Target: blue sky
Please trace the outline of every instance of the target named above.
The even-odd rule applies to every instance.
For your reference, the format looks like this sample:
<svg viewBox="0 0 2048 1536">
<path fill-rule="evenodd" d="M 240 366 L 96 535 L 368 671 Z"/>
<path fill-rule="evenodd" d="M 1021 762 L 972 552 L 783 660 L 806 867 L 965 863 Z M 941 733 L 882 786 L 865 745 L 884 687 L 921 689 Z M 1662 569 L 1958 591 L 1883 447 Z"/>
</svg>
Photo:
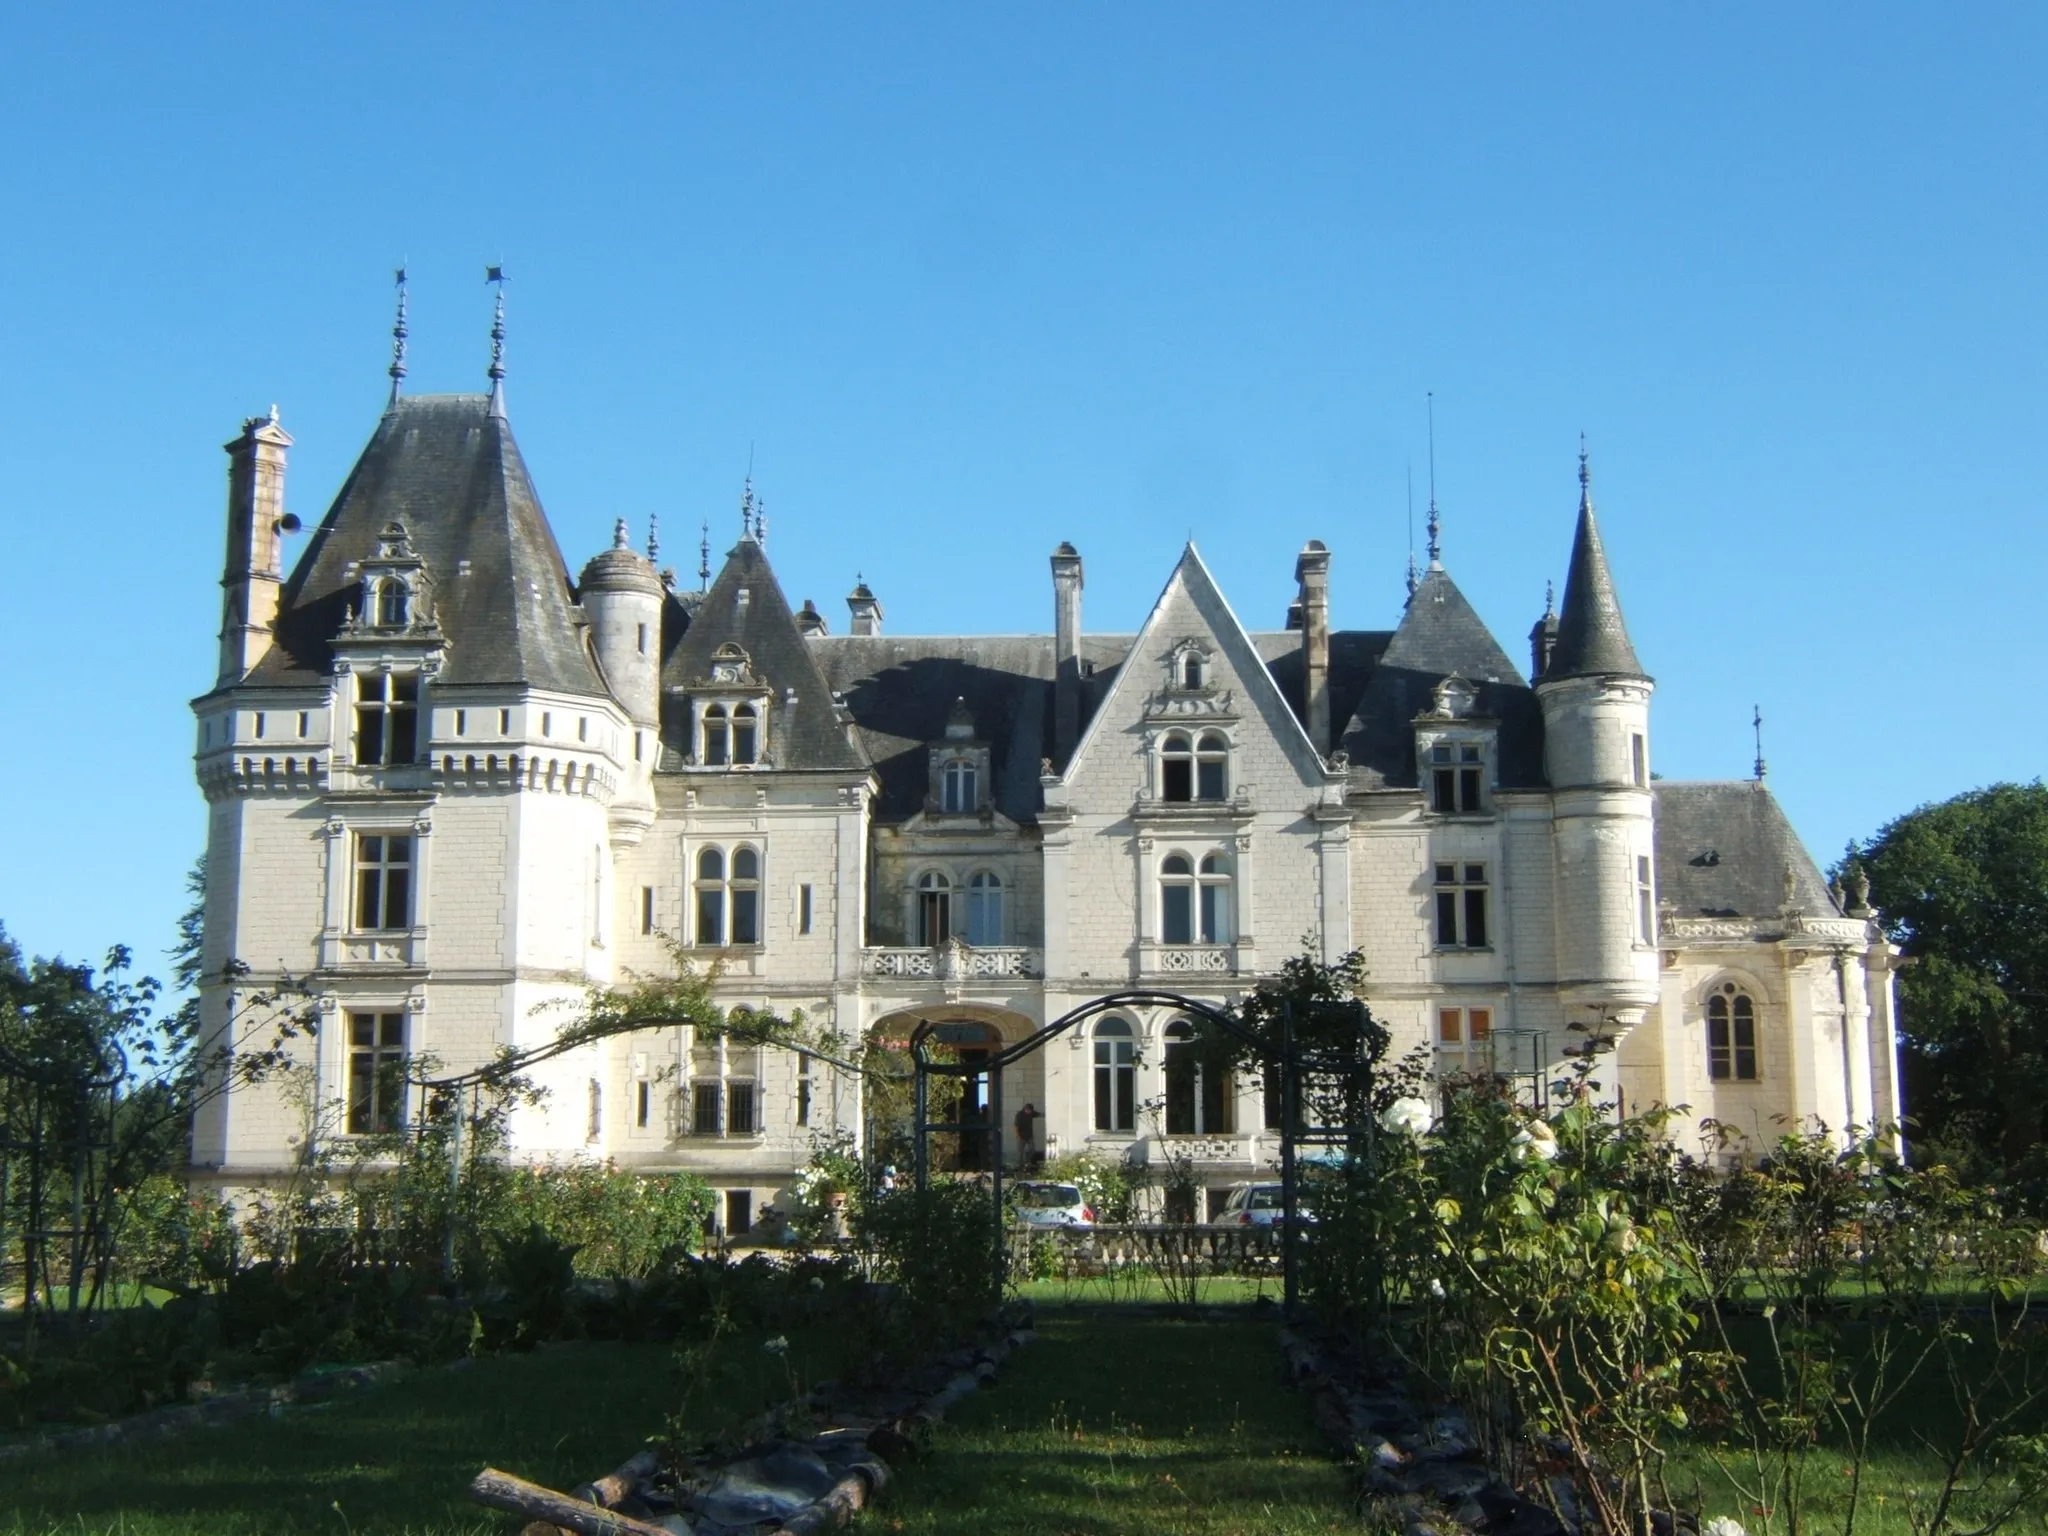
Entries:
<svg viewBox="0 0 2048 1536">
<path fill-rule="evenodd" d="M 1071 538 L 1087 558 L 1087 626 L 1134 627 L 1191 533 L 1248 624 L 1279 624 L 1303 540 L 1329 542 L 1339 625 L 1390 628 L 1399 618 L 1409 467 L 1423 496 L 1426 392 L 1434 390 L 1447 565 L 1514 657 L 1569 549 L 1578 433 L 1589 434 L 1606 538 L 1637 647 L 1658 682 L 1653 752 L 1667 777 L 1746 775 L 1751 703 L 1764 707 L 1772 783 L 1821 860 L 1919 802 L 2040 771 L 2048 725 L 2017 690 L 2043 646 L 2044 99 L 2037 82 L 2048 12 L 2023 6 L 379 6 L 7 7 L 0 15 L 0 518 L 12 575 L 0 611 L 7 749 L 0 753 L 0 921 L 31 950 L 90 957 L 118 939 L 158 957 L 204 831 L 186 705 L 213 677 L 226 439 L 274 401 L 294 438 L 288 504 L 310 523 L 322 513 L 382 408 L 393 266 L 412 270 L 412 389 L 481 389 L 490 313 L 484 263 L 508 266 L 512 420 L 571 564 L 658 512 L 669 559 L 688 573 L 701 520 L 726 548 L 750 451 L 783 584 L 844 624 L 844 594 L 864 572 L 900 632 L 1047 629 L 1050 547 Z"/>
</svg>

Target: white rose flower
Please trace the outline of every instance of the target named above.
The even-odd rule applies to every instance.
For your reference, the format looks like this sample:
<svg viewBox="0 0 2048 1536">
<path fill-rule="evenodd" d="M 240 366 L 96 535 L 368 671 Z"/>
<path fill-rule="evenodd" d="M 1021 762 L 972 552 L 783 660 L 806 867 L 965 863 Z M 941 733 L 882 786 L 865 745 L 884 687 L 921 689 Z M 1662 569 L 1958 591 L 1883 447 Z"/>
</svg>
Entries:
<svg viewBox="0 0 2048 1536">
<path fill-rule="evenodd" d="M 1380 1125 L 1388 1131 L 1420 1137 L 1428 1131 L 1433 1119 L 1429 1105 L 1419 1098 L 1403 1097 L 1390 1104 L 1380 1117 Z"/>
<path fill-rule="evenodd" d="M 1558 1150 L 1554 1132 L 1547 1122 L 1538 1119 L 1530 1121 L 1511 1141 L 1512 1157 L 1518 1163 L 1530 1161 L 1548 1161 L 1556 1158 Z"/>
<path fill-rule="evenodd" d="M 1743 1526 L 1733 1518 L 1725 1516 L 1718 1516 L 1705 1522 L 1701 1529 L 1701 1536 L 1746 1536 Z"/>
<path fill-rule="evenodd" d="M 765 1352 L 778 1356 L 787 1355 L 789 1348 L 788 1340 L 783 1336 L 777 1336 L 764 1341 L 762 1347 Z"/>
</svg>

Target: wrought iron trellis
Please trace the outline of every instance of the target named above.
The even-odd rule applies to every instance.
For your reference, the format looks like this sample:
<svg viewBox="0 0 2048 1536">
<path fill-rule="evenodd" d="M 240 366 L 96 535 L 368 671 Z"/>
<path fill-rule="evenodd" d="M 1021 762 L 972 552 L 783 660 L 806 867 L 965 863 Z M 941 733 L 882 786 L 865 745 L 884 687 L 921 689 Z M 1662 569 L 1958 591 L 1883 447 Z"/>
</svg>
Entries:
<svg viewBox="0 0 2048 1536">
<path fill-rule="evenodd" d="M 1369 1155 L 1374 1127 L 1369 1117 L 1354 1124 L 1306 1125 L 1301 1112 L 1304 1074 L 1327 1078 L 1369 1068 L 1360 1051 L 1339 1059 L 1325 1055 L 1305 1056 L 1296 1043 L 1292 1007 L 1283 1008 L 1281 1038 L 1277 1044 L 1249 1029 L 1227 1009 L 1166 990 L 1139 989 L 1107 994 L 1084 1003 L 1018 1041 L 973 1061 L 939 1061 L 929 1054 L 933 1044 L 943 1044 L 944 1023 L 922 1019 L 908 1041 L 915 1072 L 913 1122 L 916 1188 L 927 1189 L 930 1173 L 929 1138 L 935 1134 L 988 1137 L 995 1243 L 993 1285 L 1000 1291 L 1005 1261 L 1003 1069 L 1041 1050 L 1048 1042 L 1099 1015 L 1128 1009 L 1162 1008 L 1203 1020 L 1252 1050 L 1280 1077 L 1283 1299 L 1289 1312 L 1299 1301 L 1298 1251 L 1301 1235 L 1298 1156 L 1302 1145 L 1341 1145 L 1348 1156 Z M 989 1121 L 932 1121 L 929 1081 L 932 1076 L 969 1079 L 986 1075 L 989 1085 Z"/>
<path fill-rule="evenodd" d="M 110 1209 L 105 1199 L 106 1162 L 113 1148 L 120 1086 L 128 1077 L 128 1060 L 117 1042 L 81 1040 L 89 1056 L 65 1058 L 54 1052 L 32 1058 L 0 1045 L 0 1257 L 8 1250 L 10 1209 L 20 1211 L 16 1232 L 23 1260 L 22 1298 L 25 1315 L 35 1317 L 39 1298 L 54 1313 L 57 1287 L 51 1272 L 52 1255 L 61 1251 L 68 1311 L 96 1302 L 111 1258 Z"/>
</svg>

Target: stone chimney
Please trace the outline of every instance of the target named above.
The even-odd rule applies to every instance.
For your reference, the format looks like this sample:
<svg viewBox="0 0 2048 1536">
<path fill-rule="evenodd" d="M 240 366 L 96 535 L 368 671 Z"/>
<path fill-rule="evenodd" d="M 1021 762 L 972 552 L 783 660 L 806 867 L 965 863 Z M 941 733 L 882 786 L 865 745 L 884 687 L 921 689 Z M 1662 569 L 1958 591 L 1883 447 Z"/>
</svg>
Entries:
<svg viewBox="0 0 2048 1536">
<path fill-rule="evenodd" d="M 855 636 L 879 636 L 882 632 L 883 609 L 879 601 L 864 581 L 859 581 L 847 600 L 850 613 L 850 633 Z"/>
<path fill-rule="evenodd" d="M 1317 752 L 1327 756 L 1331 749 L 1330 734 L 1328 580 L 1330 557 L 1326 546 L 1319 540 L 1310 540 L 1298 556 L 1295 575 L 1298 583 L 1304 672 L 1304 725 Z"/>
<path fill-rule="evenodd" d="M 1062 542 L 1050 557 L 1055 597 L 1054 762 L 1063 769 L 1075 746 L 1080 732 L 1082 681 L 1080 654 L 1083 563 L 1072 543 Z"/>
<path fill-rule="evenodd" d="M 282 581 L 281 536 L 298 526 L 283 510 L 283 491 L 287 452 L 293 440 L 281 429 L 274 405 L 268 417 L 246 419 L 239 437 L 223 446 L 230 457 L 226 556 L 222 581 L 224 593 L 217 687 L 230 685 L 245 676 L 272 647 Z"/>
<path fill-rule="evenodd" d="M 794 618 L 799 632 L 806 636 L 828 634 L 827 622 L 815 606 L 811 599 L 806 598 L 801 609 Z"/>
</svg>

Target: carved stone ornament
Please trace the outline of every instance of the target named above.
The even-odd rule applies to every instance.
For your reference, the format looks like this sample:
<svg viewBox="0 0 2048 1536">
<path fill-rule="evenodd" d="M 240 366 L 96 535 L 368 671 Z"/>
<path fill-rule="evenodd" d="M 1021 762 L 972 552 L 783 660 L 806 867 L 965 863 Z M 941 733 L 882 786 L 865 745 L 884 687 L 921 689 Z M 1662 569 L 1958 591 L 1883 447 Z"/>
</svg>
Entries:
<svg viewBox="0 0 2048 1536">
<path fill-rule="evenodd" d="M 1470 716 L 1473 712 L 1478 690 L 1474 685 L 1455 673 L 1441 680 L 1434 688 L 1432 714 L 1438 718 L 1452 719 Z"/>
<path fill-rule="evenodd" d="M 707 681 L 717 686 L 738 687 L 752 686 L 755 681 L 750 656 L 734 642 L 724 642 L 714 651 Z"/>
</svg>

